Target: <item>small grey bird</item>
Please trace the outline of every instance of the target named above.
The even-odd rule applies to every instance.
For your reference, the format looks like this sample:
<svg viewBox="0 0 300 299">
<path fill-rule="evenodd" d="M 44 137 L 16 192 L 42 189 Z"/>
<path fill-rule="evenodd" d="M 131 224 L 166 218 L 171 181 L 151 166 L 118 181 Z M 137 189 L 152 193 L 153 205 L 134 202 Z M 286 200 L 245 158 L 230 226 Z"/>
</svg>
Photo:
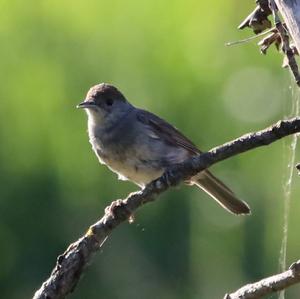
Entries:
<svg viewBox="0 0 300 299">
<path fill-rule="evenodd" d="M 101 163 L 106 165 L 114 172 L 118 174 L 119 179 L 124 180 L 130 180 L 142 188 L 151 181 L 161 176 L 167 168 L 172 165 L 180 163 L 193 156 L 200 155 L 201 151 L 187 138 L 174 127 L 159 117 L 147 111 L 139 109 L 130 104 L 119 90 L 110 84 L 102 83 L 92 87 L 88 92 L 85 100 L 76 107 L 79 108 L 84 108 L 88 116 L 88 130 L 89 140 L 95 153 Z M 239 200 L 231 190 L 215 177 L 206 169 L 193 177 L 188 184 L 195 184 L 206 192 L 220 204 L 225 209 L 235 214 L 250 214 L 250 207 L 243 201 Z"/>
</svg>

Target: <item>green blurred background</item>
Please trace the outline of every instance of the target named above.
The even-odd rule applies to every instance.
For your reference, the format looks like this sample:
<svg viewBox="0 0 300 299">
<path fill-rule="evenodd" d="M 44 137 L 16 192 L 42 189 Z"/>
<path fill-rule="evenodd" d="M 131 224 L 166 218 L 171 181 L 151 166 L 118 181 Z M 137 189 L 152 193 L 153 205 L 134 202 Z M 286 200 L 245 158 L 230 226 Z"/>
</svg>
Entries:
<svg viewBox="0 0 300 299">
<path fill-rule="evenodd" d="M 129 192 L 138 189 L 132 183 L 117 181 L 117 176 L 99 164 L 89 145 L 86 130 L 86 115 L 74 107 L 84 98 L 89 86 L 102 82 L 109 82 L 118 86 L 132 103 L 157 113 L 177 126 L 204 151 L 247 132 L 263 128 L 288 114 L 293 100 L 288 72 L 280 68 L 282 57 L 272 48 L 266 57 L 260 55 L 255 42 L 229 48 L 224 46 L 224 42 L 244 38 L 252 34 L 250 30 L 240 32 L 235 28 L 254 6 L 254 1 L 229 0 L 216 2 L 187 0 L 141 1 L 102 0 L 74 1 L 67 0 L 15 1 L 2 0 L 0 4 L 0 78 L 1 82 L 0 135 L 0 191 L 0 289 L 2 298 L 21 299 L 29 298 L 50 273 L 58 256 L 94 222 L 103 214 L 103 210 L 112 200 L 125 197 Z M 165 298 L 223 298 L 225 293 L 236 289 L 242 285 L 279 271 L 278 260 L 283 228 L 283 187 L 286 181 L 290 138 L 267 147 L 249 152 L 218 164 L 212 170 L 252 206 L 251 217 L 235 217 L 222 209 L 204 193 L 194 188 L 181 187 L 164 193 L 158 201 L 141 209 L 136 215 L 134 224 L 124 224 L 115 231 L 96 256 L 71 298 Z M 288 263 L 299 258 L 299 188 L 293 188 L 289 222 Z M 288 293 L 288 298 L 299 298 L 300 287 L 292 287 Z M 295 177 L 293 183 L 299 185 L 299 178 Z"/>
</svg>

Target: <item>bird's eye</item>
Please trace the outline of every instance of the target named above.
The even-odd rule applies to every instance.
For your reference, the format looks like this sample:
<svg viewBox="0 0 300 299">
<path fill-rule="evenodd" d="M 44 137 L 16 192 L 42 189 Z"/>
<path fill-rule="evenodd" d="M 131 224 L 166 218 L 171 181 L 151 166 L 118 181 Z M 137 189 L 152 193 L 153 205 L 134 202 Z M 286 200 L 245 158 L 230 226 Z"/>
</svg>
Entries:
<svg viewBox="0 0 300 299">
<path fill-rule="evenodd" d="M 105 102 L 107 106 L 112 106 L 113 102 L 113 99 L 109 98 L 108 97 L 105 101 Z"/>
</svg>

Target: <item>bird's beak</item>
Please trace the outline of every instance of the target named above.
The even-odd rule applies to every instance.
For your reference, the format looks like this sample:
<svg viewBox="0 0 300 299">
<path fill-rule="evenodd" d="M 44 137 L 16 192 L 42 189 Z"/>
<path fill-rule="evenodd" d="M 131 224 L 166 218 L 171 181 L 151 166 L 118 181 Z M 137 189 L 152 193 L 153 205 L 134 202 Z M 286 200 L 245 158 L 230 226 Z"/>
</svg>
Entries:
<svg viewBox="0 0 300 299">
<path fill-rule="evenodd" d="M 91 108 L 96 106 L 96 103 L 94 101 L 90 100 L 86 101 L 84 101 L 77 105 L 76 108 Z"/>
</svg>

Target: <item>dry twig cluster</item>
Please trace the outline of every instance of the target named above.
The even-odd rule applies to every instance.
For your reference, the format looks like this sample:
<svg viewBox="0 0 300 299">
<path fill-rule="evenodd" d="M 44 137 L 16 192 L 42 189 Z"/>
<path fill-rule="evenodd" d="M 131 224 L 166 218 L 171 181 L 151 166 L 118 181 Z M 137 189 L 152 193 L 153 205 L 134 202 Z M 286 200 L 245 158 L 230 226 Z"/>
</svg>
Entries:
<svg viewBox="0 0 300 299">
<path fill-rule="evenodd" d="M 267 51 L 272 44 L 276 45 L 277 50 L 283 53 L 284 57 L 282 67 L 290 69 L 293 75 L 298 86 L 300 86 L 300 78 L 299 69 L 295 57 L 298 53 L 296 46 L 290 41 L 291 39 L 289 31 L 285 23 L 282 22 L 278 14 L 278 10 L 274 0 L 257 0 L 256 2 L 257 6 L 245 19 L 239 26 L 238 29 L 243 29 L 247 27 L 251 28 L 256 35 L 260 36 L 264 34 L 267 34 L 263 39 L 258 42 L 262 54 L 267 54 Z M 274 24 L 272 28 L 272 22 L 268 19 L 271 14 L 273 17 L 273 22 Z"/>
</svg>

